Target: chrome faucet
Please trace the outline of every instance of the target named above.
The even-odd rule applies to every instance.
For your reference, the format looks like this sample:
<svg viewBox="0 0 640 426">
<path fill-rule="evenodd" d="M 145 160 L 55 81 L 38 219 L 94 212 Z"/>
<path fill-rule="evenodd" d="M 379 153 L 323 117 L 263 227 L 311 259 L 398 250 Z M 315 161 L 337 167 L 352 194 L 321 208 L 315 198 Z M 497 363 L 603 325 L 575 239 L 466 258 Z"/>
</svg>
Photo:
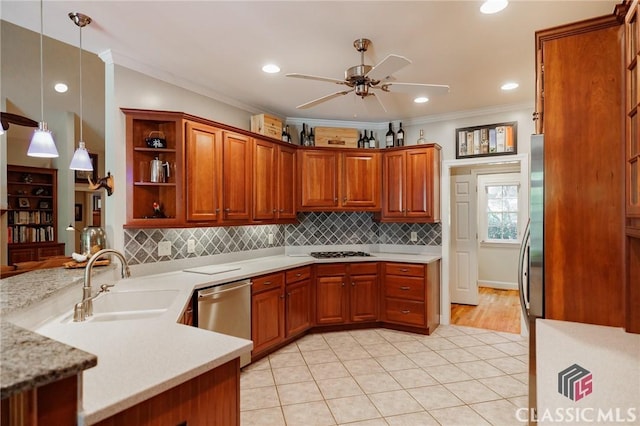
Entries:
<svg viewBox="0 0 640 426">
<path fill-rule="evenodd" d="M 121 267 L 121 275 L 122 279 L 130 277 L 130 272 L 128 264 L 123 254 L 120 252 L 114 249 L 105 248 L 97 252 L 89 259 L 85 268 L 83 291 L 83 297 L 82 301 L 76 304 L 74 310 L 74 322 L 84 321 L 87 317 L 93 315 L 93 299 L 103 292 L 108 292 L 113 285 L 102 285 L 100 291 L 94 296 L 92 295 L 91 276 L 94 263 L 102 256 L 108 254 L 114 255 L 120 259 Z"/>
</svg>

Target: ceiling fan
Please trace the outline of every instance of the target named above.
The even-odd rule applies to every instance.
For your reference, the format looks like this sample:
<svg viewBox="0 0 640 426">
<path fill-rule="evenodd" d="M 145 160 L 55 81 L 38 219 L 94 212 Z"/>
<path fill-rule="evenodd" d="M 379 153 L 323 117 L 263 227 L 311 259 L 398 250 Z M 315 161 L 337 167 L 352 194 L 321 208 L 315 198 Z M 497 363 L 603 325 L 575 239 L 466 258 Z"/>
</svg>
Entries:
<svg viewBox="0 0 640 426">
<path fill-rule="evenodd" d="M 4 112 L 0 112 L 0 123 L 3 131 L 7 131 L 11 123 L 21 126 L 30 127 L 38 127 L 38 122 L 22 116 L 15 114 Z"/>
<path fill-rule="evenodd" d="M 383 110 L 387 112 L 379 93 L 400 91 L 407 92 L 415 92 L 426 89 L 432 94 L 448 93 L 449 85 L 416 83 L 396 82 L 392 74 L 410 64 L 410 60 L 402 56 L 390 54 L 374 66 L 364 64 L 364 54 L 371 43 L 369 39 L 361 38 L 353 41 L 353 46 L 361 55 L 361 63 L 346 69 L 344 80 L 297 73 L 289 73 L 285 76 L 295 78 L 322 81 L 346 86 L 350 88 L 330 94 L 297 106 L 298 109 L 305 109 L 313 107 L 321 103 L 352 92 L 364 99 L 369 96 L 375 97 Z"/>
</svg>

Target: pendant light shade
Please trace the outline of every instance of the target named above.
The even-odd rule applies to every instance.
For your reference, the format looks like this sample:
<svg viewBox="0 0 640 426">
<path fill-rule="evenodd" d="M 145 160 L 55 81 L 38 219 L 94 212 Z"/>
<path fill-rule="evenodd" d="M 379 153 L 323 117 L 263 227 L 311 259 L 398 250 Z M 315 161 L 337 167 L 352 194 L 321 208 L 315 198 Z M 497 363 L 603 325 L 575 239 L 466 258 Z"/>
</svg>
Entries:
<svg viewBox="0 0 640 426">
<path fill-rule="evenodd" d="M 93 166 L 84 142 L 80 140 L 79 145 L 74 154 L 69 168 L 72 170 L 93 171 Z"/>
<path fill-rule="evenodd" d="M 69 167 L 72 170 L 93 171 L 93 165 L 90 158 L 83 139 L 83 104 L 82 81 L 82 28 L 92 22 L 90 17 L 81 13 L 73 12 L 68 14 L 69 18 L 79 27 L 79 65 L 79 74 L 80 82 L 79 86 L 80 98 L 80 140 Z"/>
<path fill-rule="evenodd" d="M 43 1 L 41 0 L 40 3 L 40 72 L 41 94 L 41 120 L 38 125 L 38 129 L 34 131 L 28 150 L 27 155 L 33 157 L 50 158 L 54 158 L 59 156 L 58 152 L 51 133 L 47 128 L 47 124 L 44 120 L 44 94 L 43 49 Z"/>
</svg>

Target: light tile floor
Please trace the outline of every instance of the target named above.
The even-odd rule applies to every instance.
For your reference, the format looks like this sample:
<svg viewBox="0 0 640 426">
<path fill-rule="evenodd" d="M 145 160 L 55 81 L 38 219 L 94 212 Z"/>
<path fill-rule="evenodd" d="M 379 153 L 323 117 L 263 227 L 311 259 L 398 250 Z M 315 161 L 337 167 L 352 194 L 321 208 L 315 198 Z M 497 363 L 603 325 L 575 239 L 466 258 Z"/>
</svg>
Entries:
<svg viewBox="0 0 640 426">
<path fill-rule="evenodd" d="M 373 329 L 314 334 L 308 335 L 244 369 L 241 375 L 241 426 L 250 426 L 377 425 L 426 425 L 467 426 L 484 425 L 507 426 L 523 424 L 516 419 L 516 409 L 527 406 L 527 364 L 528 342 L 516 334 L 459 326 L 439 326 L 431 336 L 426 336 L 383 329 Z"/>
</svg>

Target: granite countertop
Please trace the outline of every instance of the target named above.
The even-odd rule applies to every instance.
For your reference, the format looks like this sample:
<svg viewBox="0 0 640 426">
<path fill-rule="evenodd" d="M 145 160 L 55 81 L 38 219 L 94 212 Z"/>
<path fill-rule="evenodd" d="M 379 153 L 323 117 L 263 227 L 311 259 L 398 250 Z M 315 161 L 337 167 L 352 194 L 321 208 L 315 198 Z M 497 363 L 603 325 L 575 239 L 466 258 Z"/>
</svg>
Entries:
<svg viewBox="0 0 640 426">
<path fill-rule="evenodd" d="M 40 270 L 13 277 L 0 281 L 0 292 L 2 296 L 2 321 L 15 323 L 2 328 L 2 369 L 5 370 L 5 359 L 16 360 L 14 369 L 1 376 L 2 395 L 41 385 L 46 380 L 53 381 L 63 377 L 55 374 L 76 374 L 83 371 L 82 418 L 86 425 L 95 423 L 214 368 L 251 350 L 251 341 L 176 323 L 194 290 L 301 266 L 327 262 L 382 261 L 429 263 L 441 257 L 433 254 L 372 253 L 371 257 L 328 259 L 315 259 L 297 252 L 224 263 L 235 268 L 231 271 L 212 275 L 184 272 L 180 269 L 152 275 L 147 275 L 115 281 L 114 292 L 137 291 L 175 290 L 176 296 L 167 311 L 157 317 L 146 319 L 68 323 L 61 321 L 61 315 L 68 315 L 81 293 L 82 271 Z M 47 353 L 57 347 L 64 354 L 51 363 Z M 199 265 L 190 264 L 183 267 L 203 266 L 219 263 L 203 258 Z M 72 304 L 55 295 L 66 293 L 71 295 Z M 35 341 L 39 342 L 38 354 L 30 355 Z M 52 365 L 51 371 L 43 372 L 43 360 Z M 106 281 L 94 279 L 95 286 Z M 51 316 L 51 312 L 57 312 L 58 317 Z M 96 367 L 95 356 L 100 360 Z"/>
<path fill-rule="evenodd" d="M 53 340 L 3 321 L 1 327 L 0 382 L 2 386 L 0 392 L 0 400 L 20 392 L 57 381 L 79 373 L 79 372 L 97 365 L 97 356 Z"/>
</svg>

